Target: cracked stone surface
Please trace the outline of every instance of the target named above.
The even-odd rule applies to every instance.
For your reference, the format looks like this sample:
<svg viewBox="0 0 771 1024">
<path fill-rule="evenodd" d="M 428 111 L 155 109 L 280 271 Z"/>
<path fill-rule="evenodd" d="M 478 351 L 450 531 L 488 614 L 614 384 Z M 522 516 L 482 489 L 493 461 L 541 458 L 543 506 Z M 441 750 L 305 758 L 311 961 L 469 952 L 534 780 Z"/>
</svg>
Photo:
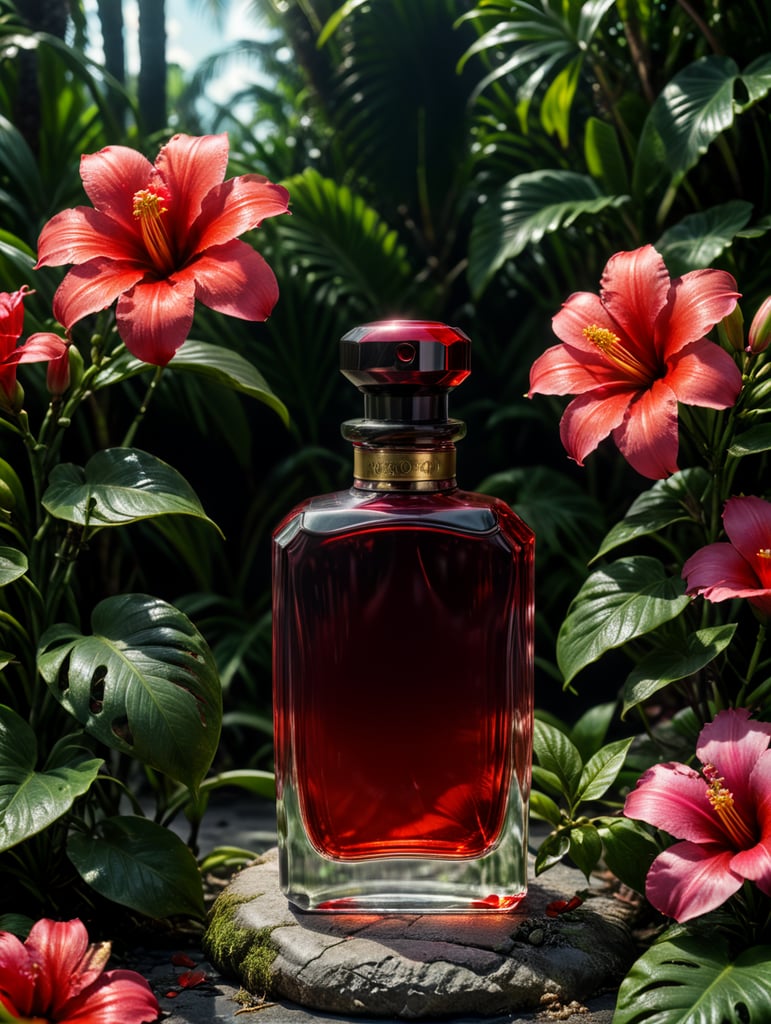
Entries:
<svg viewBox="0 0 771 1024">
<path fill-rule="evenodd" d="M 573 1004 L 617 985 L 636 957 L 630 931 L 632 907 L 597 886 L 589 887 L 587 897 L 579 909 L 552 919 L 545 914 L 548 903 L 588 890 L 582 873 L 560 865 L 531 883 L 528 894 L 514 911 L 499 914 L 385 915 L 327 915 L 304 912 L 292 907 L 279 890 L 276 850 L 269 851 L 261 861 L 237 874 L 216 902 L 213 921 L 226 915 L 240 942 L 229 945 L 213 934 L 207 935 L 208 956 L 219 969 L 236 977 L 248 991 L 288 1000 L 325 1013 L 408 1019 L 469 1014 L 490 1016 L 542 1008 L 550 1003 Z"/>
</svg>

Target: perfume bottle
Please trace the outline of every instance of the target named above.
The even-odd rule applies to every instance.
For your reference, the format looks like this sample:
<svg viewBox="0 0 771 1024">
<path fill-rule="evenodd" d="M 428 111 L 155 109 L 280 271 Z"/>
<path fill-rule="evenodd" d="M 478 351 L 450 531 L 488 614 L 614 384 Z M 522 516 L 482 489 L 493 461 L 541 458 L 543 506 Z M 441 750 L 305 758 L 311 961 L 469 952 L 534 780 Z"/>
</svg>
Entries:
<svg viewBox="0 0 771 1024">
<path fill-rule="evenodd" d="M 497 911 L 515 906 L 526 891 L 528 802 L 533 724 L 533 533 L 507 505 L 495 498 L 459 490 L 455 478 L 456 442 L 464 436 L 465 424 L 448 416 L 448 394 L 469 374 L 470 342 L 463 332 L 438 322 L 398 320 L 372 323 L 352 330 L 341 341 L 341 372 L 364 393 L 364 418 L 343 423 L 342 433 L 353 445 L 353 487 L 302 502 L 277 526 L 273 536 L 274 706 L 280 885 L 288 899 L 302 909 L 351 913 Z"/>
</svg>

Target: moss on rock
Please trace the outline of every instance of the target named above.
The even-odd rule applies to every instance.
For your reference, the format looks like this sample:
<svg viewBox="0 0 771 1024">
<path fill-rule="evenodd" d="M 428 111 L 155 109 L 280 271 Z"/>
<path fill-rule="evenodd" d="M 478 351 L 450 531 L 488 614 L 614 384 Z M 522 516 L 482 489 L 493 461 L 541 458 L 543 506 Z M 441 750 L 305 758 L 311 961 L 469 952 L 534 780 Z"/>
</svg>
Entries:
<svg viewBox="0 0 771 1024">
<path fill-rule="evenodd" d="M 272 926 L 256 930 L 242 927 L 236 921 L 237 908 L 242 904 L 250 901 L 253 897 L 242 897 L 229 893 L 222 893 L 213 904 L 207 929 L 203 938 L 203 950 L 208 959 L 223 972 L 236 976 L 249 992 L 265 996 L 270 994 L 272 986 L 272 966 L 277 954 L 277 949 L 272 939 Z"/>
</svg>

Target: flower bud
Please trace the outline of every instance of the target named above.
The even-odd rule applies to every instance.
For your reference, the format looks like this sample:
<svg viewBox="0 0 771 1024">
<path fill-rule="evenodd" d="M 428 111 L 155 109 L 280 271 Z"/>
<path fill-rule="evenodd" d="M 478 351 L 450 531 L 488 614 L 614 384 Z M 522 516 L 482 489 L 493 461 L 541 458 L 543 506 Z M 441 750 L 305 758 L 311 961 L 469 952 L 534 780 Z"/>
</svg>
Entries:
<svg viewBox="0 0 771 1024">
<path fill-rule="evenodd" d="M 744 318 L 738 302 L 733 311 L 718 324 L 718 331 L 722 347 L 729 351 L 741 352 L 744 347 Z"/>
<path fill-rule="evenodd" d="M 758 354 L 765 351 L 771 341 L 771 295 L 764 300 L 756 313 L 751 324 L 748 335 L 748 343 L 746 351 L 752 354 Z"/>
<path fill-rule="evenodd" d="M 71 346 L 69 346 L 58 356 L 50 360 L 47 365 L 46 382 L 46 386 L 49 392 L 54 396 L 60 396 L 68 389 L 70 382 L 70 366 L 69 353 Z"/>
</svg>

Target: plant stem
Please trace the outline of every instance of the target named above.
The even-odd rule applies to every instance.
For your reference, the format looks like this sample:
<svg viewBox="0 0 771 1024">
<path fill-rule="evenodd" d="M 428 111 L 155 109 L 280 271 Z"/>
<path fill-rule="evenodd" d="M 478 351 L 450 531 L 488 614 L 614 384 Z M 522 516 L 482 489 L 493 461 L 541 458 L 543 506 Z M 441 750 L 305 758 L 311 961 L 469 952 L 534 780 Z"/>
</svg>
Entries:
<svg viewBox="0 0 771 1024">
<path fill-rule="evenodd" d="M 149 384 L 143 401 L 138 410 L 121 443 L 120 447 L 130 447 L 133 442 L 134 437 L 146 413 L 147 409 L 159 383 L 164 370 L 164 366 L 158 366 Z"/>
</svg>

